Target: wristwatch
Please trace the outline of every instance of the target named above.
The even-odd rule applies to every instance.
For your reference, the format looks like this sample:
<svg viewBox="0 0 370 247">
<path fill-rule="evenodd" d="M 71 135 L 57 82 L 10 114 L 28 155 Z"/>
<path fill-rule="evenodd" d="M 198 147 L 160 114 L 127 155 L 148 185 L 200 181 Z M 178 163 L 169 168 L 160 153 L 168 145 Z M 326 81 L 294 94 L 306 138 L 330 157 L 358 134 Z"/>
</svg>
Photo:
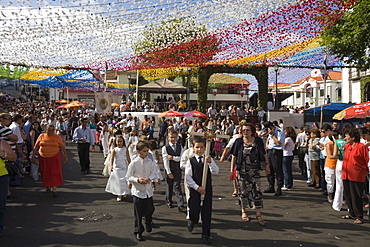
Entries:
<svg viewBox="0 0 370 247">
<path fill-rule="evenodd" d="M 7 153 L 4 151 L 3 150 L 4 154 L 2 157 L 4 160 L 7 156 Z"/>
</svg>

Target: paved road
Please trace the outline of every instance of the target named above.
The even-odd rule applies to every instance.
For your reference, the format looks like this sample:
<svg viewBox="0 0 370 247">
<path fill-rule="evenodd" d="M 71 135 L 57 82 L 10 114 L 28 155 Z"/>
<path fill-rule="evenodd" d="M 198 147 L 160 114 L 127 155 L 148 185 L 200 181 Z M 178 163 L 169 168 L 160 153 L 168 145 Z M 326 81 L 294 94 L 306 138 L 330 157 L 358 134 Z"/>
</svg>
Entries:
<svg viewBox="0 0 370 247">
<path fill-rule="evenodd" d="M 142 242 L 137 242 L 133 233 L 133 203 L 128 199 L 119 203 L 114 196 L 103 191 L 108 180 L 100 174 L 103 167 L 103 161 L 102 154 L 97 152 L 91 154 L 92 166 L 92 174 L 86 175 L 80 175 L 77 153 L 75 144 L 70 143 L 67 147 L 69 162 L 63 167 L 65 185 L 60 187 L 58 198 L 52 198 L 50 194 L 44 194 L 41 181 L 35 182 L 27 175 L 23 180 L 24 186 L 12 188 L 12 196 L 8 201 L 7 212 L 5 222 L 6 227 L 4 238 L 0 240 L 0 246 L 146 246 L 198 246 L 203 245 L 200 237 L 201 227 L 196 227 L 192 233 L 187 232 L 185 215 L 178 212 L 176 208 L 168 209 L 164 203 L 164 196 L 165 184 L 159 185 L 154 197 L 156 210 L 154 214 L 155 227 L 152 233 L 143 233 L 148 241 Z M 369 240 L 370 224 L 356 225 L 350 220 L 342 220 L 341 216 L 347 212 L 334 212 L 324 197 L 314 189 L 306 187 L 304 180 L 300 180 L 299 175 L 295 176 L 294 190 L 284 193 L 282 197 L 274 197 L 268 194 L 264 195 L 264 218 L 267 223 L 265 227 L 260 226 L 252 216 L 252 222 L 242 222 L 239 207 L 236 199 L 231 197 L 232 185 L 227 179 L 229 165 L 225 163 L 218 163 L 221 173 L 214 177 L 214 203 L 211 234 L 213 246 L 368 246 Z M 99 215 L 110 214 L 112 218 L 105 221 L 87 222 L 80 219 L 94 214 Z M 263 178 L 263 185 L 267 187 L 267 182 Z"/>
</svg>

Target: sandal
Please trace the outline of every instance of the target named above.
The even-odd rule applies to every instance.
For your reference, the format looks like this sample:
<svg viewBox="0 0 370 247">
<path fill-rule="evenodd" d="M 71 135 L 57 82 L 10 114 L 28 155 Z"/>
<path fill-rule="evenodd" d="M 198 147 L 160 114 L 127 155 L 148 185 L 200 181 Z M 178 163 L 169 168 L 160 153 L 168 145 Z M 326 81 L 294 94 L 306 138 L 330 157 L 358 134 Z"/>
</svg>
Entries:
<svg viewBox="0 0 370 247">
<path fill-rule="evenodd" d="M 343 218 L 341 219 L 356 219 L 350 215 L 345 215 L 341 217 Z"/>
<path fill-rule="evenodd" d="M 265 226 L 266 224 L 266 223 L 263 219 L 261 215 L 256 215 L 256 218 L 258 222 L 261 226 Z"/>
<path fill-rule="evenodd" d="M 363 220 L 359 218 L 358 218 L 353 222 L 356 224 L 363 224 Z"/>
<path fill-rule="evenodd" d="M 247 214 L 246 212 L 242 212 L 242 220 L 248 222 L 250 221 L 250 219 Z"/>
<path fill-rule="evenodd" d="M 238 194 L 234 192 L 232 195 L 232 197 L 237 197 L 238 195 Z"/>
</svg>

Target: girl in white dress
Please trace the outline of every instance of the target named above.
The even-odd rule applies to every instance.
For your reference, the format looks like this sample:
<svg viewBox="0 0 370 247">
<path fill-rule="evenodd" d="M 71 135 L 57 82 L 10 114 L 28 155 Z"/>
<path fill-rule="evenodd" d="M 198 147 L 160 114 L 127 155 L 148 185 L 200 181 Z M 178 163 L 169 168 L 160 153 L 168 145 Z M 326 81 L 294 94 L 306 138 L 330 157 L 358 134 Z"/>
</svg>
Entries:
<svg viewBox="0 0 370 247">
<path fill-rule="evenodd" d="M 134 152 L 135 150 L 136 152 L 136 144 L 137 144 L 139 139 L 138 135 L 138 131 L 134 129 L 135 130 L 132 130 L 130 135 L 128 143 L 129 157 L 132 157 Z"/>
<path fill-rule="evenodd" d="M 155 140 L 150 140 L 148 141 L 150 145 L 149 153 L 152 153 L 154 160 L 155 165 L 157 173 L 157 180 L 153 180 L 152 183 L 153 191 L 157 190 L 156 189 L 156 183 L 157 181 L 159 185 L 163 179 L 159 166 L 160 158 L 160 154 L 159 156 L 157 141 Z"/>
<path fill-rule="evenodd" d="M 100 139 L 103 150 L 104 157 L 105 159 L 108 155 L 109 151 L 108 145 L 109 143 L 108 130 L 108 126 L 106 123 L 103 127 L 103 128 L 100 134 Z"/>
<path fill-rule="evenodd" d="M 111 127 L 108 132 L 108 154 L 106 158 L 105 158 L 103 171 L 102 173 L 105 177 L 109 177 L 111 173 L 110 163 L 111 161 L 111 153 L 113 148 L 116 147 L 115 141 L 115 137 L 116 135 L 120 135 L 121 133 L 120 131 L 116 129 Z M 127 143 L 126 141 L 123 143 Z"/>
<path fill-rule="evenodd" d="M 116 147 L 112 150 L 111 154 L 110 165 L 112 172 L 107 183 L 105 191 L 113 194 L 117 196 L 117 201 L 121 201 L 123 196 L 130 194 L 130 189 L 128 188 L 128 184 L 126 178 L 125 178 L 130 160 L 126 146 L 124 140 L 122 136 L 116 136 L 115 143 Z"/>
</svg>

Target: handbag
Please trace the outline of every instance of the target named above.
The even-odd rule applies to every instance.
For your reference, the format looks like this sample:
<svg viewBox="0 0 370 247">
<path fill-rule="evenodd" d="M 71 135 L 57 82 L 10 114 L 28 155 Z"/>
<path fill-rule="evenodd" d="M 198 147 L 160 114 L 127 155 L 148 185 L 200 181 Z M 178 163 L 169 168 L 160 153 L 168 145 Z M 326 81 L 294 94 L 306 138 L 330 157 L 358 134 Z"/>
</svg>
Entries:
<svg viewBox="0 0 370 247">
<path fill-rule="evenodd" d="M 19 174 L 20 174 L 20 169 L 19 167 L 15 162 L 11 161 L 4 160 L 5 162 L 5 166 L 8 172 L 8 175 L 11 177 L 13 177 Z M 0 149 L 2 149 L 2 140 L 0 140 Z"/>
<path fill-rule="evenodd" d="M 5 165 L 8 172 L 8 175 L 11 177 L 13 177 L 20 174 L 20 169 L 19 167 L 15 162 L 11 161 L 5 161 Z"/>
</svg>

